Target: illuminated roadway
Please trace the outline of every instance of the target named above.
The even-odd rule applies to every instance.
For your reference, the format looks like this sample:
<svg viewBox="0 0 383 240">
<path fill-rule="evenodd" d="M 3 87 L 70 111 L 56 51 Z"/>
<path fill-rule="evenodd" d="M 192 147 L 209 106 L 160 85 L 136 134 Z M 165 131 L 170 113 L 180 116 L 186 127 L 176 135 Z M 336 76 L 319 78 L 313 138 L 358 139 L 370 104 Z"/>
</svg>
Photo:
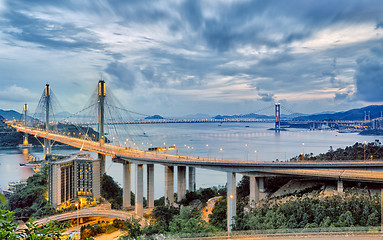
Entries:
<svg viewBox="0 0 383 240">
<path fill-rule="evenodd" d="M 48 132 L 28 127 L 18 125 L 10 124 L 19 131 L 38 137 L 45 138 L 84 150 L 95 152 L 113 157 L 113 161 L 123 163 L 127 161 L 134 163 L 143 164 L 151 163 L 178 166 L 189 166 L 221 171 L 228 172 L 234 172 L 252 175 L 264 176 L 287 175 L 350 180 L 356 181 L 383 182 L 383 161 L 376 160 L 372 161 L 353 161 L 331 162 L 263 162 L 236 160 L 219 159 L 182 156 L 133 149 L 114 145 L 106 143 L 102 145 L 98 142 L 72 137 L 53 132 Z"/>
<path fill-rule="evenodd" d="M 136 218 L 139 219 L 141 224 L 143 225 L 148 224 L 147 220 L 143 218 L 141 218 L 134 214 L 134 211 L 130 211 L 130 212 L 118 210 L 104 209 L 98 209 L 94 207 L 95 208 L 87 208 L 81 209 L 77 211 L 73 211 L 55 215 L 40 219 L 35 221 L 35 223 L 39 225 L 46 224 L 51 221 L 57 221 L 59 222 L 68 220 L 72 219 L 90 217 L 107 217 L 119 219 L 123 220 L 127 220 L 132 218 Z"/>
<path fill-rule="evenodd" d="M 105 125 L 136 124 L 155 124 L 178 123 L 234 123 L 240 123 L 238 122 L 244 123 L 248 122 L 249 123 L 275 123 L 275 119 L 239 119 L 233 118 L 235 119 L 190 119 L 192 120 L 184 119 L 165 119 L 145 120 L 139 121 L 117 122 L 113 122 L 105 123 Z M 327 124 L 325 123 L 332 124 L 364 124 L 370 121 L 354 120 L 329 120 L 331 121 L 323 120 L 281 120 L 280 123 L 295 124 L 320 123 Z M 96 125 L 99 123 L 93 122 L 86 122 L 82 123 L 77 123 L 75 124 L 81 126 L 86 125 Z"/>
</svg>

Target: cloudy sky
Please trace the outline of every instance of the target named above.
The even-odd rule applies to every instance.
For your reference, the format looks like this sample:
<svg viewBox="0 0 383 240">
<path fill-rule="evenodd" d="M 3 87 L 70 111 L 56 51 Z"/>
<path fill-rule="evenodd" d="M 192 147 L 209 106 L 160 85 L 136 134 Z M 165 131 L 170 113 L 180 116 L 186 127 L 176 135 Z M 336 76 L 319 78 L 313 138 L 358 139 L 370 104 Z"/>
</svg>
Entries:
<svg viewBox="0 0 383 240">
<path fill-rule="evenodd" d="M 76 112 L 81 110 L 94 90 L 101 75 L 114 94 L 127 109 L 148 114 L 160 114 L 166 116 L 181 116 L 189 113 L 226 114 L 251 113 L 273 114 L 272 106 L 276 101 L 281 102 L 287 111 L 311 113 L 325 111 L 335 111 L 383 103 L 383 1 L 323 0 L 273 0 L 269 1 L 241 0 L 171 0 L 163 1 L 127 0 L 52 1 L 46 0 L 0 0 L 0 108 L 21 111 L 25 101 L 34 111 L 45 84 L 49 82 L 64 111 Z"/>
</svg>

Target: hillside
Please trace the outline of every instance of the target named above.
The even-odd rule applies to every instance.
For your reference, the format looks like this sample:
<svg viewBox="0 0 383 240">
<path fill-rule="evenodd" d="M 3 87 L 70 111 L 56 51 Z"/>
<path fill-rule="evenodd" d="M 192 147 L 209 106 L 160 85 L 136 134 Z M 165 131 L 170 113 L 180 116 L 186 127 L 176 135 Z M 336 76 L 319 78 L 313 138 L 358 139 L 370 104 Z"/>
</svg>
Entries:
<svg viewBox="0 0 383 240">
<path fill-rule="evenodd" d="M 340 112 L 323 114 L 318 114 L 303 116 L 297 117 L 292 120 L 295 120 L 299 121 L 310 120 L 364 120 L 365 114 L 365 112 L 370 112 L 371 116 L 371 119 L 381 117 L 381 113 L 383 110 L 383 105 L 373 105 L 369 106 L 357 109 L 352 109 L 344 112 Z"/>
<path fill-rule="evenodd" d="M 6 119 L 11 120 L 21 120 L 22 118 L 22 114 L 19 113 L 13 110 L 4 110 L 0 109 L 0 116 L 1 116 Z"/>
</svg>

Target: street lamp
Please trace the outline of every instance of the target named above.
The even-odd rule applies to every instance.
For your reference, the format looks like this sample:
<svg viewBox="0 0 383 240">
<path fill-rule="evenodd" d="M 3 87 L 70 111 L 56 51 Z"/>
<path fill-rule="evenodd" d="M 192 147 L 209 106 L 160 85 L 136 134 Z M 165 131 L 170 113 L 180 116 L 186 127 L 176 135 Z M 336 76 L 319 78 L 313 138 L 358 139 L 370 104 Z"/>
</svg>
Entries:
<svg viewBox="0 0 383 240">
<path fill-rule="evenodd" d="M 256 161 L 258 161 L 258 151 L 256 150 L 254 151 L 256 155 Z"/>
<path fill-rule="evenodd" d="M 302 163 L 304 160 L 304 143 L 302 143 L 302 149 L 303 147 L 302 156 Z"/>
<path fill-rule="evenodd" d="M 366 159 L 366 141 L 364 141 L 364 162 Z"/>
<path fill-rule="evenodd" d="M 231 216 L 230 212 L 231 208 L 231 199 L 235 198 L 234 197 L 232 194 L 230 196 L 229 194 L 228 203 L 228 216 L 227 221 L 228 221 L 227 225 L 228 237 L 230 237 L 231 228 L 230 224 L 231 220 Z"/>
<path fill-rule="evenodd" d="M 206 144 L 206 146 L 208 149 L 208 153 L 207 156 L 209 160 L 210 158 L 210 149 L 208 144 Z"/>
<path fill-rule="evenodd" d="M 220 148 L 220 150 L 222 154 L 222 161 L 223 159 L 223 148 Z"/>
<path fill-rule="evenodd" d="M 79 203 L 76 203 L 77 211 L 77 226 L 78 232 L 80 232 L 79 225 Z M 80 233 L 79 234 L 80 236 Z"/>
<path fill-rule="evenodd" d="M 246 162 L 248 159 L 248 144 L 245 144 L 246 150 Z"/>
</svg>

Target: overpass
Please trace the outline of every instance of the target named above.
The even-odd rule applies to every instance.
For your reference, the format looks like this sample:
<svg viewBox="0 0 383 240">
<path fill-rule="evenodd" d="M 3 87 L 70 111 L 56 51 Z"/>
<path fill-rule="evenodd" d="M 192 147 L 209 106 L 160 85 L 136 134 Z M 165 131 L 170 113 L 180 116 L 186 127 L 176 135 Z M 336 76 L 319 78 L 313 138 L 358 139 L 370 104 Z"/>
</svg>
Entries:
<svg viewBox="0 0 383 240">
<path fill-rule="evenodd" d="M 90 208 L 84 208 L 77 211 L 72 211 L 54 215 L 36 220 L 35 223 L 38 225 L 43 225 L 48 223 L 54 221 L 60 222 L 73 219 L 78 219 L 90 217 L 105 217 L 118 219 L 125 220 L 133 219 L 137 219 L 142 226 L 148 225 L 150 223 L 146 219 L 138 216 L 132 211 L 128 212 L 128 211 L 117 210 L 107 209 L 103 209 L 95 207 Z"/>
</svg>

